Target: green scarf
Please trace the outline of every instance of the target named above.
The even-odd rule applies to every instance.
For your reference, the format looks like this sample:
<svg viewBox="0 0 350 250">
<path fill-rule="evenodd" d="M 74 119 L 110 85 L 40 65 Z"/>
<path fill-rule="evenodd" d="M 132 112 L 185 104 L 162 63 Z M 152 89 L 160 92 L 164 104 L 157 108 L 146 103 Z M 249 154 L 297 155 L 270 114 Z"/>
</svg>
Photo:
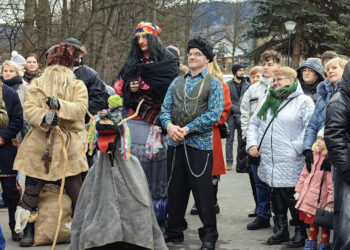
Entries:
<svg viewBox="0 0 350 250">
<path fill-rule="evenodd" d="M 267 116 L 268 110 L 271 109 L 271 114 L 272 112 L 273 117 L 277 117 L 280 105 L 290 94 L 296 91 L 298 85 L 298 81 L 294 81 L 291 85 L 287 86 L 285 86 L 277 90 L 273 89 L 273 87 L 269 87 L 269 92 L 264 103 L 258 113 L 257 116 L 261 119 L 265 121 Z"/>
</svg>

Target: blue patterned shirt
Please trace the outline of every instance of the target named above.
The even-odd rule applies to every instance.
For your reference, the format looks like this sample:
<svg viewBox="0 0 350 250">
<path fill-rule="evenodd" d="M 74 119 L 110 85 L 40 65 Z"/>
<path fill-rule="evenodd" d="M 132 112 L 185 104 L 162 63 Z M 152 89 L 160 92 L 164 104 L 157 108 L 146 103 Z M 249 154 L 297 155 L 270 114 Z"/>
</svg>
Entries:
<svg viewBox="0 0 350 250">
<path fill-rule="evenodd" d="M 186 126 L 189 128 L 189 135 L 185 140 L 185 144 L 201 150 L 212 150 L 212 126 L 218 122 L 224 109 L 224 94 L 221 82 L 216 78 L 214 78 L 211 83 L 208 101 L 208 107 L 207 111 L 195 119 Z M 161 115 L 160 117 L 163 127 L 166 128 L 168 124 L 172 122 L 171 116 L 173 105 L 173 87 L 176 83 L 178 78 L 175 78 L 169 87 L 161 108 Z M 203 80 L 208 73 L 207 68 L 196 76 L 193 77 L 189 72 L 187 76 L 186 94 L 190 94 L 197 84 Z M 175 142 L 169 136 L 168 144 L 171 146 L 176 146 L 184 142 Z M 191 136 L 191 132 L 196 134 Z"/>
</svg>

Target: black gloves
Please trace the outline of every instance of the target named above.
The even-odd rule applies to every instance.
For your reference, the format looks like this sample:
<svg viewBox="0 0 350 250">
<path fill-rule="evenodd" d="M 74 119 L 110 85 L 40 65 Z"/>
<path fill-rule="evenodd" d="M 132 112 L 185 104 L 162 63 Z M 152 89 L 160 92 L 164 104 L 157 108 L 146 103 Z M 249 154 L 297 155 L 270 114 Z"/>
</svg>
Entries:
<svg viewBox="0 0 350 250">
<path fill-rule="evenodd" d="M 305 158 L 306 167 L 309 173 L 310 173 L 312 168 L 312 164 L 314 163 L 313 154 L 312 150 L 308 149 L 304 151 L 303 154 Z"/>
<path fill-rule="evenodd" d="M 342 173 L 343 181 L 349 185 L 350 185 L 350 171 L 346 171 Z"/>
<path fill-rule="evenodd" d="M 48 97 L 48 99 L 46 103 L 50 108 L 50 109 L 54 109 L 59 110 L 60 108 L 60 104 L 58 100 L 59 99 L 53 96 L 49 96 L 51 97 Z"/>
<path fill-rule="evenodd" d="M 44 122 L 52 126 L 57 126 L 58 124 L 58 118 L 56 113 L 51 111 L 50 111 L 44 116 L 43 121 Z"/>
<path fill-rule="evenodd" d="M 327 158 L 329 157 L 326 157 L 323 162 L 320 168 L 321 170 L 326 171 L 331 171 L 331 163 L 329 159 Z"/>
</svg>

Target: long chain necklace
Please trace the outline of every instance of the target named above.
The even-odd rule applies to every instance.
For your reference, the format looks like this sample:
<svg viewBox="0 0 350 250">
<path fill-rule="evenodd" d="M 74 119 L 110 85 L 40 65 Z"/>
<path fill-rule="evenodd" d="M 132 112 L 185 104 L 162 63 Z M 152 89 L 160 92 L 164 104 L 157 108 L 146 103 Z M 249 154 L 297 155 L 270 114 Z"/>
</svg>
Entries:
<svg viewBox="0 0 350 250">
<path fill-rule="evenodd" d="M 184 86 L 184 92 L 185 96 L 184 101 L 184 106 L 186 114 L 191 116 L 195 114 L 198 106 L 198 100 L 202 92 L 203 87 L 204 85 L 203 83 L 206 78 L 207 77 L 203 78 L 201 82 L 199 83 L 201 84 L 198 95 L 195 97 L 191 97 L 187 94 L 186 90 L 188 82 L 188 77 L 186 80 Z M 189 113 L 187 109 L 187 105 L 186 98 L 190 100 L 196 100 L 195 108 L 194 109 L 192 113 Z"/>
</svg>

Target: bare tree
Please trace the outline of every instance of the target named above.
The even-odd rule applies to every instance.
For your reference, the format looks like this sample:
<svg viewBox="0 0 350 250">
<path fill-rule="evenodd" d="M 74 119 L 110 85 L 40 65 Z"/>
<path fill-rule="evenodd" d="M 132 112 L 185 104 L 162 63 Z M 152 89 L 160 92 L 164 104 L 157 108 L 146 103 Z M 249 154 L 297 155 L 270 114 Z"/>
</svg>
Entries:
<svg viewBox="0 0 350 250">
<path fill-rule="evenodd" d="M 41 57 L 41 61 L 45 61 L 45 52 L 49 47 L 62 41 L 69 37 L 74 37 L 80 40 L 87 48 L 88 52 L 84 58 L 85 62 L 96 70 L 107 83 L 113 83 L 128 53 L 136 25 L 141 21 L 147 21 L 152 22 L 161 27 L 163 31 L 160 37 L 165 46 L 171 44 L 178 44 L 183 52 L 193 32 L 193 23 L 204 14 L 199 11 L 206 1 L 196 0 L 107 0 L 103 1 L 95 0 L 4 0 L 0 8 L 0 16 L 5 21 L 6 31 L 2 30 L 0 35 L 8 41 L 8 45 L 1 48 L 6 50 L 6 54 L 15 48 L 20 52 L 25 53 L 32 52 L 36 53 Z"/>
<path fill-rule="evenodd" d="M 34 25 L 35 17 L 36 1 L 34 0 L 26 0 L 25 3 L 24 9 L 23 30 L 23 48 L 22 48 L 25 54 L 29 53 L 32 49 L 34 46 L 33 42 L 34 38 Z"/>
<path fill-rule="evenodd" d="M 244 35 L 247 28 L 247 14 L 251 6 L 248 1 L 238 1 L 234 3 L 221 5 L 223 6 L 217 10 L 219 15 L 224 17 L 223 24 L 223 33 L 225 38 L 231 43 L 232 47 L 232 62 L 234 62 L 234 57 L 237 46 L 245 40 Z"/>
</svg>

